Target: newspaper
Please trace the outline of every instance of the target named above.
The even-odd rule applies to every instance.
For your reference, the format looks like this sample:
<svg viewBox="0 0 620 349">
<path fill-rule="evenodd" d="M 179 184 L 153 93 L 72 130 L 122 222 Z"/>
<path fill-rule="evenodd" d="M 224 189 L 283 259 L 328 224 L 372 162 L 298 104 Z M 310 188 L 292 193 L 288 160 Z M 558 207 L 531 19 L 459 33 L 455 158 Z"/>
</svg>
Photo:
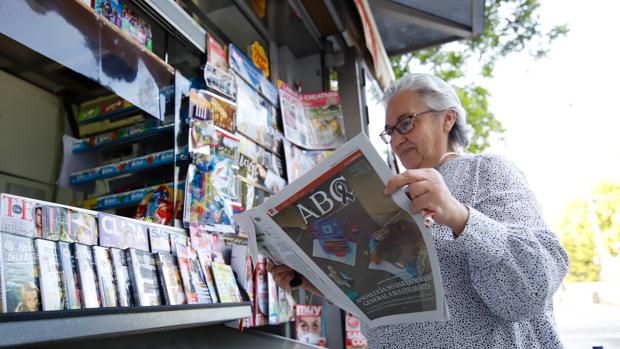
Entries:
<svg viewBox="0 0 620 349">
<path fill-rule="evenodd" d="M 422 216 L 409 214 L 410 201 L 402 189 L 389 197 L 382 193 L 392 173 L 364 134 L 360 134 L 337 149 L 332 155 L 259 206 L 240 214 L 235 220 L 242 230 L 248 233 L 250 251 L 255 259 L 258 252 L 273 260 L 275 264 L 285 264 L 303 275 L 322 292 L 327 299 L 372 327 L 388 324 L 448 320 L 448 315 L 438 262 L 430 230 L 424 228 Z"/>
</svg>

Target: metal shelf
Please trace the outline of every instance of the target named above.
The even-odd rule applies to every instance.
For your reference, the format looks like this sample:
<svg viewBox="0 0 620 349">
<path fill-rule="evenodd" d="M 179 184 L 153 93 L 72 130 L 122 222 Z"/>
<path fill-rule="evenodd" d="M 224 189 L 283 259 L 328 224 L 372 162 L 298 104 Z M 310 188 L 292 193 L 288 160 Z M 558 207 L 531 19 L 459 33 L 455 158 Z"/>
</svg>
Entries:
<svg viewBox="0 0 620 349">
<path fill-rule="evenodd" d="M 76 203 L 76 206 L 86 209 L 100 211 L 127 207 L 139 204 L 146 195 L 152 192 L 162 185 L 167 185 L 172 187 L 174 183 L 168 182 L 170 183 L 164 183 L 157 185 L 138 189 L 120 193 L 101 196 L 94 198 L 81 201 Z M 181 182 L 178 187 L 180 190 L 184 188 L 185 182 Z"/>
<path fill-rule="evenodd" d="M 112 118 L 118 118 L 140 113 L 142 111 L 138 107 L 134 106 L 130 106 L 106 113 L 100 114 L 93 117 L 81 120 L 77 123 L 80 125 L 83 125 Z"/>
<path fill-rule="evenodd" d="M 86 309 L 80 310 L 6 314 L 0 315 L 0 347 L 46 343 L 57 341 L 76 340 L 109 336 L 116 336 L 134 333 L 157 332 L 167 329 L 185 328 L 223 323 L 248 317 L 252 315 L 250 302 L 244 303 L 214 304 L 147 307 Z"/>
<path fill-rule="evenodd" d="M 128 143 L 143 139 L 166 132 L 174 130 L 174 125 L 172 124 L 161 126 L 147 129 L 146 131 L 138 133 L 120 137 L 95 145 L 90 145 L 90 138 L 101 136 L 101 135 L 91 137 L 87 139 L 76 141 L 73 146 L 73 153 L 77 154 L 80 153 L 97 150 L 115 145 Z M 111 134 L 114 132 L 120 133 L 123 129 L 118 129 L 107 134 Z M 131 128 L 136 126 L 132 126 L 127 128 Z"/>
</svg>

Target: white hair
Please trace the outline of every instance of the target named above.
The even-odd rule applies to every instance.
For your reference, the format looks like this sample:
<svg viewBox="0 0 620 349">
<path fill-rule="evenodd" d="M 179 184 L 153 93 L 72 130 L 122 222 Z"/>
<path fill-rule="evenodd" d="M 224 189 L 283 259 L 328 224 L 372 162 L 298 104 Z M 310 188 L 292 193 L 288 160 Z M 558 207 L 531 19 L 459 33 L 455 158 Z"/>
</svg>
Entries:
<svg viewBox="0 0 620 349">
<path fill-rule="evenodd" d="M 438 111 L 453 108 L 456 113 L 456 120 L 449 134 L 449 142 L 453 150 L 462 149 L 466 149 L 470 143 L 473 130 L 466 120 L 466 112 L 462 105 L 455 91 L 451 86 L 441 79 L 433 75 L 427 74 L 405 74 L 402 78 L 392 83 L 385 92 L 383 98 L 384 105 L 387 106 L 392 98 L 397 94 L 403 91 L 409 91 L 419 95 L 430 109 Z"/>
</svg>

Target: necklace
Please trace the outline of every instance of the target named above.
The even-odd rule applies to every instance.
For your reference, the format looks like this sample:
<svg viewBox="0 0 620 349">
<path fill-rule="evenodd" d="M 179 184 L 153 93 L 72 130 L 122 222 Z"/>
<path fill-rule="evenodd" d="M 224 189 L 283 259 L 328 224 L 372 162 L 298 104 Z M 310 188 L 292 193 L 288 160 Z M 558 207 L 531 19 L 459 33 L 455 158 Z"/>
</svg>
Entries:
<svg viewBox="0 0 620 349">
<path fill-rule="evenodd" d="M 436 163 L 435 169 L 437 169 L 445 163 L 454 157 L 459 155 L 459 153 L 455 152 L 445 152 L 440 158 L 437 164 Z"/>
</svg>

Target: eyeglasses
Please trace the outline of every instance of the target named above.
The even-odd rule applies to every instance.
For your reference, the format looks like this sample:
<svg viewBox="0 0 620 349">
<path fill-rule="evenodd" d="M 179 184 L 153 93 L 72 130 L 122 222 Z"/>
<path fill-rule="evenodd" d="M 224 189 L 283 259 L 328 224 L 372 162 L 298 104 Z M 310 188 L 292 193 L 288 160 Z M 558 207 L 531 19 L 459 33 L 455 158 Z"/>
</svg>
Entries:
<svg viewBox="0 0 620 349">
<path fill-rule="evenodd" d="M 428 110 L 418 113 L 414 113 L 406 115 L 399 120 L 394 126 L 390 127 L 386 125 L 385 129 L 381 132 L 380 136 L 383 141 L 387 144 L 391 144 L 392 135 L 395 130 L 399 135 L 404 135 L 414 129 L 418 118 L 422 115 L 437 111 L 435 110 Z"/>
</svg>

